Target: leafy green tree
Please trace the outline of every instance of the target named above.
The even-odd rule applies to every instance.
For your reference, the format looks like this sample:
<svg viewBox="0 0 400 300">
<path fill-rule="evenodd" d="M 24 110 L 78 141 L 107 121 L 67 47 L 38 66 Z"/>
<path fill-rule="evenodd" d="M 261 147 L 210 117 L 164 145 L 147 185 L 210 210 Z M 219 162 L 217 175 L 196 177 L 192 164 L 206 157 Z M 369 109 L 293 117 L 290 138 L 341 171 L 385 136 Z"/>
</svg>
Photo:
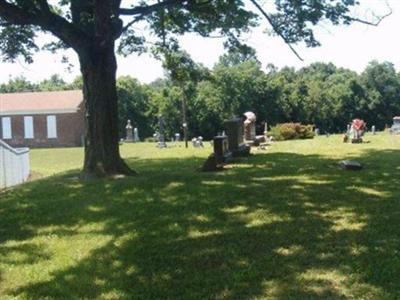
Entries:
<svg viewBox="0 0 400 300">
<path fill-rule="evenodd" d="M 152 87 L 151 91 L 151 97 L 149 113 L 150 120 L 148 121 L 152 124 L 152 128 L 155 132 L 159 130 L 158 123 L 158 116 L 161 115 L 164 117 L 166 123 L 165 128 L 166 138 L 168 139 L 172 138 L 177 131 L 183 130 L 182 125 L 182 91 L 181 87 L 174 85 L 170 81 L 166 81 L 164 85 L 156 88 Z"/>
<path fill-rule="evenodd" d="M 140 84 L 136 79 L 129 76 L 123 76 L 118 78 L 117 83 L 117 90 L 119 101 L 119 131 L 122 138 L 126 136 L 126 131 L 125 129 L 128 119 L 132 121 L 132 126 L 138 128 L 141 137 L 145 137 L 151 135 L 151 125 L 148 121 L 148 116 L 150 104 L 150 94 L 146 87 Z"/>
<path fill-rule="evenodd" d="M 22 76 L 17 77 L 9 79 L 8 83 L 2 84 L 0 86 L 0 92 L 5 93 L 26 92 L 30 92 L 35 91 L 39 88 L 36 84 L 32 83 Z"/>
<path fill-rule="evenodd" d="M 68 89 L 82 89 L 83 87 L 83 80 L 82 76 L 78 76 L 68 85 Z"/>
<path fill-rule="evenodd" d="M 205 80 L 198 83 L 196 90 L 196 95 L 192 102 L 194 107 L 190 110 L 197 112 L 192 116 L 193 130 L 195 135 L 199 136 L 200 135 L 207 139 L 211 139 L 217 132 L 221 132 L 223 128 L 224 115 L 221 110 L 221 102 L 225 96 L 222 90 L 218 89 L 213 81 L 209 80 Z"/>
<path fill-rule="evenodd" d="M 256 55 L 256 51 L 252 48 L 244 45 L 242 47 L 238 47 L 231 49 L 229 49 L 228 53 L 222 55 L 219 59 L 219 64 L 227 67 L 232 66 L 238 65 L 246 61 L 250 61 L 251 60 L 259 62 Z"/>
<path fill-rule="evenodd" d="M 197 112 L 193 117 L 196 121 L 195 132 L 203 137 L 210 138 L 223 129 L 222 125 L 224 120 L 243 114 L 247 110 L 258 111 L 256 112 L 263 116 L 264 104 L 264 98 L 265 73 L 262 72 L 261 65 L 254 56 L 250 56 L 235 52 L 231 52 L 222 56 L 211 72 L 211 77 L 202 80 L 197 86 L 195 98 L 190 101 L 193 106 L 191 110 Z"/>
<path fill-rule="evenodd" d="M 275 73 L 271 75 L 271 82 L 272 86 L 276 89 L 276 94 L 274 119 L 278 122 L 289 122 L 293 121 L 293 113 L 297 108 L 297 99 L 293 98 L 293 92 L 295 88 L 296 81 L 298 80 L 296 70 L 295 72 L 294 68 L 284 67 L 280 71 Z"/>
<path fill-rule="evenodd" d="M 181 90 L 181 95 L 180 95 L 182 107 L 181 109 L 183 133 L 184 133 L 184 138 L 186 149 L 188 146 L 188 100 L 193 93 L 194 85 L 196 85 L 198 81 L 208 76 L 208 70 L 204 67 L 195 63 L 187 52 L 176 49 L 171 50 L 169 49 L 164 49 L 163 52 L 164 58 L 163 65 L 168 73 L 168 77 L 174 85 L 178 86 Z"/>
<path fill-rule="evenodd" d="M 365 112 L 361 109 L 361 104 L 364 98 L 364 89 L 361 84 L 359 76 L 354 72 L 343 69 L 338 69 L 335 73 L 330 76 L 325 83 L 324 92 L 325 100 L 328 104 L 324 111 L 325 111 L 325 120 L 322 122 L 326 125 L 322 128 L 326 128 L 331 132 L 344 132 L 346 129 L 348 124 L 355 118 L 366 118 Z"/>
<path fill-rule="evenodd" d="M 68 89 L 68 85 L 66 83 L 59 75 L 55 74 L 51 76 L 50 79 L 46 79 L 40 82 L 39 85 L 39 89 L 42 91 L 51 91 L 64 90 Z"/>
<path fill-rule="evenodd" d="M 248 59 L 234 65 L 231 63 L 225 64 L 227 60 L 223 58 L 220 63 L 216 65 L 213 71 L 214 75 L 214 82 L 215 88 L 219 90 L 223 94 L 223 98 L 221 99 L 219 109 L 220 113 L 225 119 L 234 117 L 247 111 L 254 111 L 257 109 L 256 104 L 261 92 L 260 80 L 264 75 L 261 69 L 261 65 L 256 59 Z"/>
<path fill-rule="evenodd" d="M 400 114 L 400 81 L 393 64 L 388 62 L 380 63 L 376 61 L 372 61 L 361 75 L 361 79 L 366 91 L 366 98 L 363 106 L 364 110 L 370 111 L 366 119 L 369 125 L 375 125 L 382 129 L 387 124 L 391 124 L 393 117 Z"/>
</svg>

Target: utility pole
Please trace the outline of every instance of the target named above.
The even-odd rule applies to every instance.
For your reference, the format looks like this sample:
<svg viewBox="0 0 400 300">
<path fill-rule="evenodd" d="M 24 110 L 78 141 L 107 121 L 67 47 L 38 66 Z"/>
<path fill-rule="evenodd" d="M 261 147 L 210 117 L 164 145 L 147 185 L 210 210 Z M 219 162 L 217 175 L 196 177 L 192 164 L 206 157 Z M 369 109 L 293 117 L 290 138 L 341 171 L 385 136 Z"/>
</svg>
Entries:
<svg viewBox="0 0 400 300">
<path fill-rule="evenodd" d="M 185 148 L 188 148 L 188 132 L 187 113 L 187 103 L 186 94 L 184 86 L 184 84 L 181 84 L 182 98 L 182 122 L 184 137 L 185 144 Z"/>
</svg>

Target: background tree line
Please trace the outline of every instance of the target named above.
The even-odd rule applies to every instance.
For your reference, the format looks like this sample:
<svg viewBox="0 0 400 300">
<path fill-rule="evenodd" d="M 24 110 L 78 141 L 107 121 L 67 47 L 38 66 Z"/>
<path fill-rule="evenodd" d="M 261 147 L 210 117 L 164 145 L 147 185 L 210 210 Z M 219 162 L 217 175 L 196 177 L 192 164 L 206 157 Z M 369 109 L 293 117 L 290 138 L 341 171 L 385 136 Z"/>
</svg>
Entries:
<svg viewBox="0 0 400 300">
<path fill-rule="evenodd" d="M 223 129 L 223 121 L 234 116 L 240 116 L 246 111 L 254 111 L 258 119 L 258 132 L 262 132 L 265 120 L 270 125 L 287 122 L 300 122 L 304 124 L 313 124 L 324 132 L 344 132 L 347 124 L 354 118 L 363 118 L 369 126 L 375 125 L 379 130 L 391 124 L 393 116 L 400 115 L 400 73 L 396 72 L 393 63 L 372 61 L 361 74 L 347 69 L 337 67 L 330 63 L 315 63 L 298 70 L 288 67 L 279 69 L 270 64 L 264 70 L 254 55 L 245 55 L 237 53 L 230 53 L 222 56 L 217 64 L 210 70 L 200 64 L 190 64 L 197 75 L 178 85 L 168 73 L 165 78 L 156 80 L 149 84 L 142 84 L 134 78 L 127 76 L 118 77 L 117 86 L 119 101 L 120 125 L 120 136 L 124 137 L 126 120 L 131 119 L 134 126 L 138 127 L 141 138 L 152 136 L 158 125 L 157 118 L 161 114 L 165 117 L 167 124 L 167 133 L 171 138 L 176 131 L 182 133 L 182 99 L 185 95 L 187 102 L 187 117 L 189 125 L 189 136 L 202 136 L 208 139 Z M 0 86 L 0 92 L 44 91 L 78 89 L 82 87 L 82 80 L 78 77 L 71 83 L 67 83 L 59 75 L 53 75 L 50 79 L 37 83 L 30 82 L 23 77 L 17 77 Z"/>
</svg>

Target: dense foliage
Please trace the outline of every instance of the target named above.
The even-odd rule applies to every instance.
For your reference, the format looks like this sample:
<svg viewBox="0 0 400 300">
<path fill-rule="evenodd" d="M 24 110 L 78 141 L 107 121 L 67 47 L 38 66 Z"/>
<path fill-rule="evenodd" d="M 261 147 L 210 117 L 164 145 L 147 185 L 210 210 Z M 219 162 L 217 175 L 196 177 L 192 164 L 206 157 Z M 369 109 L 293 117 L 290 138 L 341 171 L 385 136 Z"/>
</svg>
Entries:
<svg viewBox="0 0 400 300">
<path fill-rule="evenodd" d="M 203 73 L 194 80 L 185 82 L 185 92 L 187 99 L 188 120 L 190 136 L 202 136 L 208 138 L 223 130 L 222 123 L 228 118 L 242 115 L 246 110 L 254 111 L 257 116 L 257 132 L 262 134 L 265 120 L 270 127 L 279 123 L 295 122 L 314 125 L 323 132 L 343 132 L 350 121 L 357 117 L 365 120 L 368 127 L 375 125 L 377 129 L 384 129 L 386 124 L 391 125 L 393 116 L 400 115 L 400 75 L 390 62 L 379 63 L 375 61 L 371 62 L 361 74 L 345 69 L 336 67 L 332 64 L 316 63 L 299 70 L 286 67 L 279 70 L 270 64 L 265 71 L 254 56 L 244 57 L 237 54 L 229 54 L 222 57 L 212 70 L 208 70 L 202 65 L 195 67 Z M 168 136 L 172 137 L 175 132 L 182 132 L 182 89 L 169 78 L 156 80 L 150 84 L 142 84 L 132 77 L 125 76 L 119 78 L 117 84 L 119 98 L 120 128 L 120 136 L 124 137 L 124 128 L 127 119 L 131 119 L 134 126 L 138 127 L 141 139 L 150 136 L 157 130 L 157 115 L 162 114 L 166 119 Z M 73 83 L 67 84 L 54 74 L 50 79 L 34 84 L 23 78 L 15 78 L 0 86 L 0 92 L 67 89 L 80 88 L 81 82 L 78 77 Z"/>
<path fill-rule="evenodd" d="M 306 139 L 313 138 L 315 134 L 314 133 L 314 126 L 312 125 L 306 125 L 298 123 L 285 123 L 281 124 L 277 124 L 277 125 L 272 127 L 269 133 L 274 139 L 278 141 L 296 139 Z"/>
</svg>

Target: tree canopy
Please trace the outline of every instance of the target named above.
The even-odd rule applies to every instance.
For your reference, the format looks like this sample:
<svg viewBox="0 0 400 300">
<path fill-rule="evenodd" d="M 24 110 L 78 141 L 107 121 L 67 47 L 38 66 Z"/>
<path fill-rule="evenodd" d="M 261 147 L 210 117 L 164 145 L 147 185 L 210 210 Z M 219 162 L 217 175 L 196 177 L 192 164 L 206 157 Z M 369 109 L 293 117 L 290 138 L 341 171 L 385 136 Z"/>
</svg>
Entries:
<svg viewBox="0 0 400 300">
<path fill-rule="evenodd" d="M 248 110 L 256 112 L 258 132 L 263 133 L 263 121 L 272 126 L 278 123 L 295 122 L 314 125 L 324 132 L 336 133 L 345 131 L 348 123 L 355 118 L 365 119 L 368 127 L 375 125 L 378 130 L 383 130 L 386 125 L 390 125 L 394 116 L 400 115 L 400 73 L 395 70 L 392 63 L 372 61 L 360 74 L 350 70 L 337 67 L 330 63 L 314 63 L 297 71 L 287 67 L 280 69 L 270 65 L 264 70 L 258 60 L 250 57 L 239 60 L 236 54 L 222 56 L 214 68 L 209 70 L 200 65 L 194 67 L 203 70 L 204 76 L 185 82 L 185 92 L 187 96 L 189 131 L 189 137 L 200 136 L 209 139 L 223 130 L 223 121 L 233 116 L 238 116 Z M 149 84 L 141 84 L 135 79 L 129 76 L 123 76 L 117 79 L 117 91 L 119 99 L 119 138 L 125 138 L 126 133 L 125 128 L 127 119 L 132 120 L 134 126 L 138 127 L 141 138 L 151 137 L 158 128 L 157 118 L 160 113 L 165 117 L 167 138 L 172 138 L 176 132 L 182 133 L 181 88 L 169 77 L 157 80 Z M 0 92 L 38 91 L 79 88 L 80 78 L 61 86 L 57 80 L 58 76 L 54 75 L 49 79 L 38 83 L 33 83 L 22 77 L 10 79 L 8 83 L 0 85 Z"/>
</svg>

